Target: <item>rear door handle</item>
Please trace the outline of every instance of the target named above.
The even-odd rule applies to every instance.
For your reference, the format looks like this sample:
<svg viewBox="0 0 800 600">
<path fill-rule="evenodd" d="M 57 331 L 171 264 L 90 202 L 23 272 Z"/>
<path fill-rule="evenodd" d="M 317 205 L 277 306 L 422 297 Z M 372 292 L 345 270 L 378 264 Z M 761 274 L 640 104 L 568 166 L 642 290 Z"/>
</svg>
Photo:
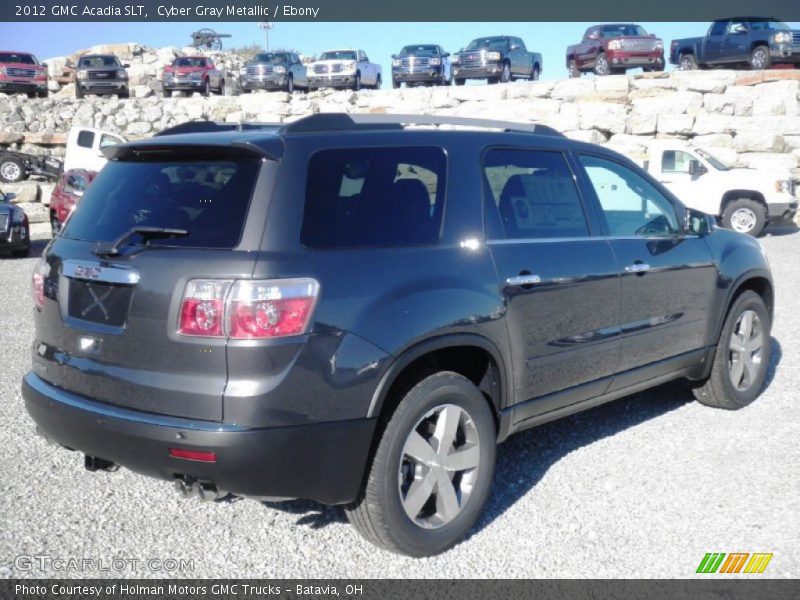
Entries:
<svg viewBox="0 0 800 600">
<path fill-rule="evenodd" d="M 512 286 L 520 286 L 531 285 L 541 283 L 541 277 L 537 275 L 531 274 L 521 275 L 507 278 L 506 283 Z"/>
<path fill-rule="evenodd" d="M 625 271 L 631 273 L 642 273 L 650 270 L 650 265 L 648 264 L 638 262 L 631 265 L 625 266 Z"/>
</svg>

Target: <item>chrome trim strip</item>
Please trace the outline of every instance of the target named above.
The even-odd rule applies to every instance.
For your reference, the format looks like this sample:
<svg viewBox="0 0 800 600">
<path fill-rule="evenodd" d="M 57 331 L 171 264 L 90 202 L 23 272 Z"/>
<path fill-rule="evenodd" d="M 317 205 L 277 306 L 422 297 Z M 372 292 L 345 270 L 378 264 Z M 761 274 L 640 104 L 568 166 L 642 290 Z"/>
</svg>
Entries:
<svg viewBox="0 0 800 600">
<path fill-rule="evenodd" d="M 66 391 L 46 382 L 33 372 L 28 372 L 24 377 L 23 381 L 34 391 L 42 395 L 50 401 L 59 403 L 84 412 L 103 417 L 154 426 L 210 432 L 236 432 L 249 431 L 244 427 L 233 424 L 207 422 L 141 412 L 119 407 L 103 404 Z"/>
<path fill-rule="evenodd" d="M 650 241 L 688 239 L 694 239 L 701 236 L 695 235 L 681 235 L 679 236 L 594 236 L 570 237 L 538 238 L 526 238 L 494 239 L 486 240 L 486 245 L 503 245 L 529 243 L 553 243 L 576 242 L 610 241 L 627 240 Z"/>
<path fill-rule="evenodd" d="M 66 277 L 73 279 L 111 283 L 123 285 L 134 285 L 138 283 L 140 279 L 140 274 L 138 270 L 131 267 L 125 267 L 114 265 L 103 265 L 99 262 L 78 260 L 71 259 L 64 261 L 61 274 Z"/>
</svg>

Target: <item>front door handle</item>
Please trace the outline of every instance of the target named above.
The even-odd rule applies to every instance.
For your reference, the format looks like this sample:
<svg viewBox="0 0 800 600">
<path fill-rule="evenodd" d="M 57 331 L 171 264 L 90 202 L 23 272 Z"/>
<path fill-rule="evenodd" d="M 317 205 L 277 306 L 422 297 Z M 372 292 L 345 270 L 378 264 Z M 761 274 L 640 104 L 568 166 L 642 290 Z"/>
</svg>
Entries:
<svg viewBox="0 0 800 600">
<path fill-rule="evenodd" d="M 650 265 L 645 263 L 640 262 L 636 262 L 635 264 L 629 265 L 625 267 L 625 271 L 631 273 L 642 273 L 650 270 Z"/>
<path fill-rule="evenodd" d="M 537 275 L 531 274 L 526 274 L 507 278 L 506 283 L 512 286 L 524 286 L 536 284 L 541 283 L 541 277 Z"/>
</svg>

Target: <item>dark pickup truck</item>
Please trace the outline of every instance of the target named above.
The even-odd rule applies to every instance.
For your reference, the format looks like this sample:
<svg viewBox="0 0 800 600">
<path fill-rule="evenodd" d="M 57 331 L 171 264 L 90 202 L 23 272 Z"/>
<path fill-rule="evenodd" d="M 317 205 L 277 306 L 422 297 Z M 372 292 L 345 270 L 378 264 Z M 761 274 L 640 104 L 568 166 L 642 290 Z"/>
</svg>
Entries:
<svg viewBox="0 0 800 600">
<path fill-rule="evenodd" d="M 706 36 L 673 40 L 670 47 L 670 62 L 682 70 L 689 70 L 714 67 L 748 65 L 753 69 L 767 69 L 774 63 L 787 63 L 800 64 L 800 31 L 793 31 L 786 23 L 773 19 L 753 17 L 739 17 L 713 21 Z"/>
<path fill-rule="evenodd" d="M 664 70 L 664 48 L 663 41 L 654 35 L 647 33 L 642 26 L 634 24 L 602 24 L 589 27 L 586 31 L 581 42 L 567 47 L 566 62 L 570 77 L 579 77 L 584 72 L 592 71 L 598 75 L 606 75 L 623 72 L 630 68 L 642 67 L 646 71 Z"/>
<path fill-rule="evenodd" d="M 538 80 L 542 70 L 542 54 L 527 51 L 524 43 L 519 37 L 505 36 L 476 38 L 451 58 L 452 74 L 455 85 L 463 85 L 466 79 L 486 79 L 490 83 L 508 82 L 517 79 Z"/>
</svg>

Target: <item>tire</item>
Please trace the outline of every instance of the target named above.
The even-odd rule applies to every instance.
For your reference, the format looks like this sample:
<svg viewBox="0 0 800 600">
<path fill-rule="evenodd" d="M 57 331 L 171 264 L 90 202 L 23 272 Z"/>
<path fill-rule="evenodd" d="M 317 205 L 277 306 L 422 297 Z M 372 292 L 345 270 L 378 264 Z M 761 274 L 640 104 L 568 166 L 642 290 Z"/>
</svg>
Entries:
<svg viewBox="0 0 800 600">
<path fill-rule="evenodd" d="M 83 93 L 80 88 L 80 87 L 76 85 L 75 90 L 75 98 L 78 99 L 82 99 L 83 97 Z"/>
<path fill-rule="evenodd" d="M 291 73 L 288 75 L 287 82 L 287 90 L 286 88 L 287 93 L 292 94 L 294 91 L 294 87 L 293 76 Z"/>
<path fill-rule="evenodd" d="M 209 78 L 205 79 L 203 88 L 202 92 L 202 96 L 205 97 L 209 97 L 211 93 L 210 83 Z"/>
<path fill-rule="evenodd" d="M 531 73 L 530 80 L 533 81 L 538 81 L 540 77 L 540 70 L 538 66 L 534 66 Z"/>
<path fill-rule="evenodd" d="M 510 65 L 507 63 L 503 63 L 503 68 L 499 77 L 497 81 L 501 83 L 509 83 L 512 79 L 510 68 Z"/>
<path fill-rule="evenodd" d="M 378 74 L 376 78 L 376 82 L 375 83 L 372 87 L 372 89 L 377 90 L 381 88 L 382 83 L 382 79 L 380 74 Z"/>
<path fill-rule="evenodd" d="M 469 380 L 454 372 L 440 372 L 426 378 L 406 393 L 382 433 L 360 499 L 345 509 L 349 520 L 366 540 L 391 551 L 416 557 L 429 556 L 443 552 L 459 542 L 471 529 L 481 514 L 490 491 L 496 452 L 496 432 L 492 412 L 485 397 Z M 436 448 L 438 439 L 433 435 L 435 425 L 445 428 L 447 419 L 457 423 L 441 453 Z M 441 461 L 443 457 L 467 452 L 460 457 L 473 467 L 449 472 Z M 407 450 L 416 442 L 414 451 L 431 458 L 433 466 L 423 459 L 415 460 Z M 413 488 L 419 500 L 412 506 L 407 505 Z M 444 484 L 443 490 L 451 492 L 443 494 L 439 491 L 439 481 Z"/>
<path fill-rule="evenodd" d="M 398 89 L 401 87 L 401 83 L 393 79 L 392 82 L 392 88 L 394 89 Z"/>
<path fill-rule="evenodd" d="M 600 76 L 611 75 L 611 69 L 607 61 L 606 57 L 604 53 L 599 53 L 595 61 L 595 68 L 594 70 L 596 75 Z"/>
<path fill-rule="evenodd" d="M 766 208 L 757 201 L 746 198 L 742 198 L 729 202 L 726 206 L 722 215 L 722 221 L 723 227 L 736 231 L 757 237 L 762 231 L 766 223 Z"/>
<path fill-rule="evenodd" d="M 9 156 L 10 157 L 0 158 L 0 181 L 7 183 L 15 183 L 23 180 L 25 176 L 25 167 L 22 160 Z"/>
<path fill-rule="evenodd" d="M 684 53 L 679 56 L 678 63 L 678 70 L 684 71 L 697 70 L 698 67 L 695 56 L 692 54 Z"/>
<path fill-rule="evenodd" d="M 455 87 L 456 86 L 461 86 L 465 85 L 465 79 L 461 78 L 455 78 L 453 79 Z"/>
<path fill-rule="evenodd" d="M 352 89 L 357 92 L 361 90 L 361 77 L 360 73 L 356 73 L 356 74 Z"/>
<path fill-rule="evenodd" d="M 51 215 L 50 221 L 51 227 L 51 235 L 53 238 L 57 237 L 60 232 L 61 228 L 61 224 L 55 215 Z"/>
<path fill-rule="evenodd" d="M 129 99 L 130 97 L 130 91 L 128 90 L 125 91 L 120 93 L 119 92 L 118 97 L 120 99 Z"/>
<path fill-rule="evenodd" d="M 569 78 L 579 78 L 581 75 L 581 73 L 577 66 L 576 62 L 574 60 L 570 60 L 568 64 L 568 70 Z"/>
<path fill-rule="evenodd" d="M 225 81 L 224 79 L 220 79 L 220 84 L 218 89 L 218 93 L 221 97 L 226 95 L 226 86 Z"/>
<path fill-rule="evenodd" d="M 49 90 L 45 90 L 36 94 L 40 98 L 48 98 L 49 94 Z"/>
<path fill-rule="evenodd" d="M 11 251 L 12 257 L 17 258 L 25 258 L 29 256 L 30 250 L 30 246 L 29 244 L 21 249 Z"/>
<path fill-rule="evenodd" d="M 716 349 L 710 375 L 707 380 L 693 390 L 696 399 L 705 406 L 734 410 L 747 406 L 760 394 L 765 380 L 771 353 L 771 319 L 763 299 L 755 292 L 746 290 L 736 299 L 727 316 Z M 749 356 L 744 362 L 740 357 L 743 353 Z"/>
<path fill-rule="evenodd" d="M 771 65 L 771 58 L 769 48 L 763 45 L 756 46 L 751 52 L 749 62 L 750 68 L 754 70 L 761 70 L 768 69 Z"/>
</svg>

